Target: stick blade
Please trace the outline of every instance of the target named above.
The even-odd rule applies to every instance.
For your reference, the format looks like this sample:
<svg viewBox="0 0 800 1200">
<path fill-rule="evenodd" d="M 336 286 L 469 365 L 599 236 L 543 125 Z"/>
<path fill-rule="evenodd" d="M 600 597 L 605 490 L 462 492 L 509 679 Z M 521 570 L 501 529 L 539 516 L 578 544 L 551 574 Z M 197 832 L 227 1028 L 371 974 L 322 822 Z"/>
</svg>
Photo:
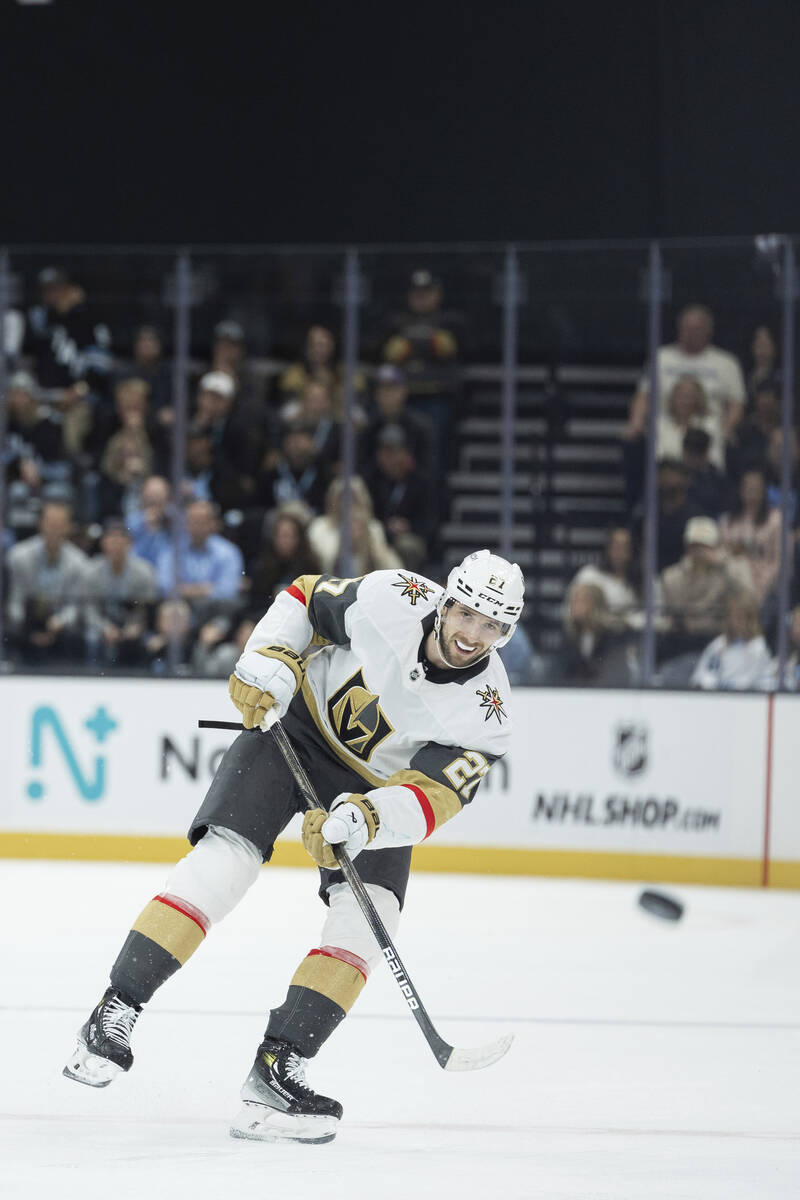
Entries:
<svg viewBox="0 0 800 1200">
<path fill-rule="evenodd" d="M 471 1049 L 453 1049 L 444 1065 L 444 1069 L 450 1071 L 464 1071 L 480 1069 L 491 1065 L 496 1062 L 506 1054 L 514 1039 L 514 1034 L 509 1034 L 492 1043 Z"/>
</svg>

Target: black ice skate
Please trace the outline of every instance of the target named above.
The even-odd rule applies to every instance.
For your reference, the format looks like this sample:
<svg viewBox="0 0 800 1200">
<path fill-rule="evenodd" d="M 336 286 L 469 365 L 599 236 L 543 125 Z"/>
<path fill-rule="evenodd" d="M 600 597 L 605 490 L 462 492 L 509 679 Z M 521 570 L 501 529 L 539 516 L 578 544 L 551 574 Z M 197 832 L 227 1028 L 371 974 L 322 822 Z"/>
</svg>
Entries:
<svg viewBox="0 0 800 1200">
<path fill-rule="evenodd" d="M 110 987 L 78 1033 L 78 1046 L 63 1071 L 64 1076 L 94 1087 L 106 1087 L 118 1073 L 128 1071 L 133 1063 L 130 1041 L 133 1028 L 142 1007 L 129 1001 L 124 995 Z"/>
<path fill-rule="evenodd" d="M 305 1078 L 306 1061 L 286 1042 L 265 1038 L 258 1050 L 254 1064 L 241 1090 L 241 1097 L 245 1105 L 230 1129 L 231 1136 L 266 1141 L 293 1141 L 305 1143 L 325 1143 L 333 1140 L 343 1109 L 337 1101 L 317 1094 L 306 1085 Z"/>
</svg>

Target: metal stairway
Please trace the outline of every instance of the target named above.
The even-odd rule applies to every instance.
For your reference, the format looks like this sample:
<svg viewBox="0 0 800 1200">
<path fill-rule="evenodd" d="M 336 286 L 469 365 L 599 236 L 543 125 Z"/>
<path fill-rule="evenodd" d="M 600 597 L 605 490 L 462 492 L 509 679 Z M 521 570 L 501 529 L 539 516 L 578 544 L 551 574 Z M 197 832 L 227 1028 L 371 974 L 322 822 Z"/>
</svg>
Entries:
<svg viewBox="0 0 800 1200">
<path fill-rule="evenodd" d="M 523 367 L 518 372 L 517 409 L 514 428 L 513 533 L 514 556 L 526 574 L 526 624 L 540 651 L 556 650 L 561 643 L 562 599 L 571 579 L 582 564 L 598 560 L 608 526 L 625 520 L 621 466 L 620 434 L 640 372 L 630 368 L 564 366 L 555 368 Z M 502 475 L 501 428 L 502 369 L 475 365 L 464 372 L 465 415 L 458 428 L 458 467 L 449 474 L 450 518 L 440 531 L 446 568 L 479 544 L 499 549 Z"/>
</svg>

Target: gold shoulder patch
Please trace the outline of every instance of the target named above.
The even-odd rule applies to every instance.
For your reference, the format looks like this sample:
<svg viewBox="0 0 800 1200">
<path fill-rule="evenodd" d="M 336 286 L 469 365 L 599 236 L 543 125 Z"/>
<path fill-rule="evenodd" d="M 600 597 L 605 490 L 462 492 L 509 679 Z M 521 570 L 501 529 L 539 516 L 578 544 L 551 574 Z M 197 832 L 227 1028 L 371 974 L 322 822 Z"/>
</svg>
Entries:
<svg viewBox="0 0 800 1200">
<path fill-rule="evenodd" d="M 480 708 L 486 710 L 484 720 L 488 721 L 493 714 L 501 724 L 503 718 L 508 718 L 503 705 L 503 701 L 499 694 L 498 690 L 488 685 L 485 690 L 476 689 L 476 694 L 481 700 Z"/>
<path fill-rule="evenodd" d="M 432 587 L 412 575 L 408 576 L 398 571 L 400 581 L 392 584 L 393 587 L 402 588 L 401 596 L 408 596 L 411 604 L 414 607 L 419 599 L 427 599 L 429 593 L 433 591 Z"/>
</svg>

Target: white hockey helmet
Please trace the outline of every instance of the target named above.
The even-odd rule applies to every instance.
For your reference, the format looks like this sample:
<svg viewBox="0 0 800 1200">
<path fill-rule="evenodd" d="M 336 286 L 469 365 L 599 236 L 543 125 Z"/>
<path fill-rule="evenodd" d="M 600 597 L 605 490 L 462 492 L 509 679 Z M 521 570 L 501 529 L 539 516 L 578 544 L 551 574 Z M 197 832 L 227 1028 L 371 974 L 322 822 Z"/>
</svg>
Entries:
<svg viewBox="0 0 800 1200">
<path fill-rule="evenodd" d="M 520 567 L 484 548 L 469 555 L 449 573 L 444 590 L 437 603 L 436 632 L 438 636 L 442 616 L 449 605 L 455 601 L 502 623 L 503 633 L 493 644 L 492 649 L 498 649 L 508 642 L 521 615 L 524 599 L 524 581 Z"/>
</svg>

